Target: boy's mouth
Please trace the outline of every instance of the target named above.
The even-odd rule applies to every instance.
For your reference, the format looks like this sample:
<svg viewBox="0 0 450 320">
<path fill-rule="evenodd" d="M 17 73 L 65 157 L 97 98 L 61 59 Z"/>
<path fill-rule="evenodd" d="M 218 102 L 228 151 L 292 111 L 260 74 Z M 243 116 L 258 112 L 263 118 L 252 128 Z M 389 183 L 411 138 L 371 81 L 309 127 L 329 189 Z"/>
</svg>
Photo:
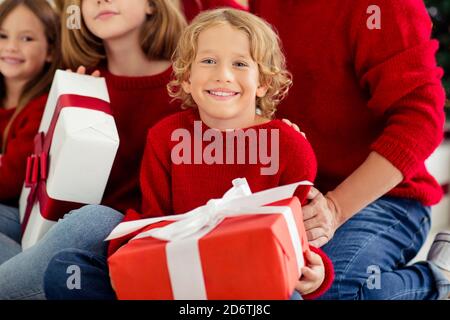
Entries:
<svg viewBox="0 0 450 320">
<path fill-rule="evenodd" d="M 220 97 L 224 98 L 233 97 L 239 94 L 239 92 L 223 89 L 214 89 L 212 90 L 206 90 L 206 91 L 208 94 L 216 97 Z"/>
</svg>

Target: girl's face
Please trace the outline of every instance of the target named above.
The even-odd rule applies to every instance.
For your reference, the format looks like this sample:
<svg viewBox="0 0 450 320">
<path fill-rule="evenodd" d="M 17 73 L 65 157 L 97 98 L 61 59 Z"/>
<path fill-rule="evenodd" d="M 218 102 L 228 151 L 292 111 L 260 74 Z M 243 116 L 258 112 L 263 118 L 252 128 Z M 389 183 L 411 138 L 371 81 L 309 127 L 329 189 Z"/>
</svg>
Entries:
<svg viewBox="0 0 450 320">
<path fill-rule="evenodd" d="M 145 21 L 147 16 L 153 14 L 154 8 L 150 5 L 148 0 L 82 0 L 82 14 L 86 25 L 91 32 L 102 40 L 112 40 L 120 38 L 136 31 L 140 31 L 142 25 Z"/>
<path fill-rule="evenodd" d="M 256 105 L 256 96 L 261 97 L 265 95 L 267 88 L 259 85 L 259 71 L 257 63 L 251 57 L 249 37 L 244 33 L 229 25 L 220 25 L 203 30 L 198 37 L 198 46 L 197 55 L 192 65 L 189 80 L 183 83 L 183 89 L 192 96 L 197 105 L 203 121 L 217 124 L 217 121 L 224 121 L 228 124 L 236 124 L 236 128 L 243 124 L 248 124 L 255 119 Z"/>
<path fill-rule="evenodd" d="M 31 10 L 21 4 L 13 10 L 4 20 L 0 27 L 0 73 L 4 76 L 6 80 L 14 80 L 29 81 L 39 74 L 42 70 L 46 62 L 50 62 L 51 56 L 49 53 L 49 47 L 45 33 L 44 26 Z"/>
</svg>

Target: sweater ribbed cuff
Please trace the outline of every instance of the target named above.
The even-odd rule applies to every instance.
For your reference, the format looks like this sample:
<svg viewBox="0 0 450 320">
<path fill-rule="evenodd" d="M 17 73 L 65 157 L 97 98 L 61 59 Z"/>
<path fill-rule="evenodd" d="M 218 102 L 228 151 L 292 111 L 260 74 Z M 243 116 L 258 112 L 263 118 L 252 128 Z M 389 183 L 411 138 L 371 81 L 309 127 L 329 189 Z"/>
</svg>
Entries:
<svg viewBox="0 0 450 320">
<path fill-rule="evenodd" d="M 383 135 L 371 145 L 371 150 L 376 152 L 385 158 L 394 165 L 397 169 L 401 171 L 403 175 L 405 180 L 409 179 L 420 167 L 423 162 L 419 161 L 416 156 L 415 151 L 413 148 L 415 146 L 410 146 L 406 147 L 404 141 L 399 141 L 399 139 L 390 137 L 386 135 Z"/>
<path fill-rule="evenodd" d="M 320 249 L 312 246 L 310 246 L 310 250 L 319 255 L 320 255 L 324 264 L 325 272 L 325 276 L 324 280 L 318 289 L 312 293 L 301 296 L 306 300 L 313 300 L 318 298 L 327 292 L 331 287 L 335 277 L 333 264 L 329 257 Z"/>
</svg>

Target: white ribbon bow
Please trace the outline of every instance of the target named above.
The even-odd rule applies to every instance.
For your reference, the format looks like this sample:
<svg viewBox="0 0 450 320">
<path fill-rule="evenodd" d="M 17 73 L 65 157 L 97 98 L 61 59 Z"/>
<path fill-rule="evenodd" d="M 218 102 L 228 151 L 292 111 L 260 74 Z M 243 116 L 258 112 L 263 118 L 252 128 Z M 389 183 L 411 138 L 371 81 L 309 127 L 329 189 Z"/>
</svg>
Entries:
<svg viewBox="0 0 450 320">
<path fill-rule="evenodd" d="M 299 274 L 301 268 L 304 264 L 301 242 L 294 216 L 290 207 L 286 206 L 265 206 L 265 205 L 293 197 L 292 196 L 299 185 L 309 186 L 313 185 L 308 180 L 266 190 L 252 194 L 245 178 L 233 179 L 233 187 L 226 192 L 222 198 L 211 200 L 205 205 L 183 214 L 125 222 L 118 225 L 104 241 L 112 240 L 129 234 L 137 230 L 161 221 L 176 221 L 169 225 L 159 228 L 155 228 L 141 233 L 130 240 L 151 237 L 167 241 L 166 253 L 173 294 L 175 299 L 206 299 L 206 294 L 198 244 L 198 240 L 214 229 L 226 218 L 246 215 L 265 214 L 281 214 L 285 217 L 296 256 L 297 265 Z"/>
</svg>

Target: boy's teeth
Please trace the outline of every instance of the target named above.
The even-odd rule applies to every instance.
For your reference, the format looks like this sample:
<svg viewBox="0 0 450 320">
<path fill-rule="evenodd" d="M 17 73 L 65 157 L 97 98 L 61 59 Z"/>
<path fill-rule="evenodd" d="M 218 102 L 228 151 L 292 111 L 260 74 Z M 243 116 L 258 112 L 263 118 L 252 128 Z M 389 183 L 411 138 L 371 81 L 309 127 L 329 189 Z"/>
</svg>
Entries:
<svg viewBox="0 0 450 320">
<path fill-rule="evenodd" d="M 231 96 L 236 94 L 232 92 L 220 92 L 210 91 L 211 94 L 219 96 Z"/>
</svg>

